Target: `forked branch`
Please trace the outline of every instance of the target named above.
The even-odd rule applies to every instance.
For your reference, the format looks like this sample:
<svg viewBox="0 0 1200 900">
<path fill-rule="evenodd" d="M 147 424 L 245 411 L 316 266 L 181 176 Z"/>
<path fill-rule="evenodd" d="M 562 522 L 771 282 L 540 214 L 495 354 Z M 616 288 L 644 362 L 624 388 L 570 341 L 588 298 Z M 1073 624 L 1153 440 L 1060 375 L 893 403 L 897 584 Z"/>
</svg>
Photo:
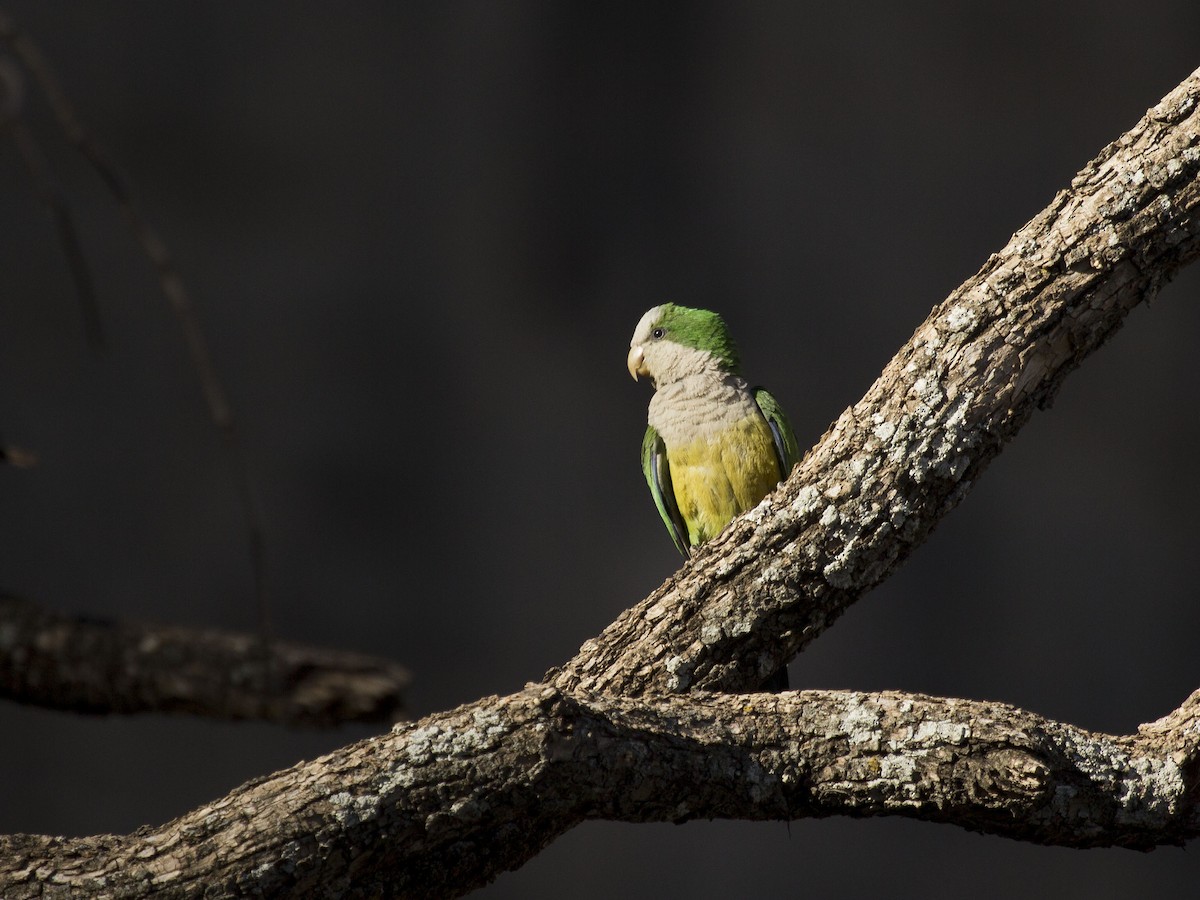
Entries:
<svg viewBox="0 0 1200 900">
<path fill-rule="evenodd" d="M 857 597 L 880 582 L 965 495 L 989 462 L 1071 370 L 1118 328 L 1125 316 L 1200 252 L 1200 75 L 1197 71 L 1100 156 L 921 325 L 860 402 L 844 413 L 781 488 L 541 683 L 506 698 L 486 698 L 258 780 L 167 825 L 127 835 L 71 839 L 19 835 L 0 841 L 0 892 L 5 896 L 141 896 L 157 890 L 173 896 L 438 896 L 464 893 L 527 859 L 583 818 L 670 822 L 700 816 L 776 819 L 809 815 L 907 815 L 1042 843 L 1147 848 L 1195 837 L 1200 700 L 1196 693 L 1171 715 L 1127 737 L 1105 737 L 999 704 L 888 693 L 712 694 L 749 689 L 825 629 Z"/>
<path fill-rule="evenodd" d="M 1041 843 L 1075 847 L 1122 846 L 1140 849 L 1189 840 L 1200 828 L 1195 801 L 1200 691 L 1171 716 L 1128 737 L 1091 734 L 1006 705 L 896 693 L 805 692 L 735 695 L 697 693 L 639 699 L 570 695 L 546 685 L 534 685 L 512 696 L 480 700 L 256 781 L 163 827 L 128 835 L 67 839 L 26 835 L 0 838 L 0 882 L 6 898 L 105 896 L 437 897 L 461 895 L 531 858 L 550 841 L 585 819 L 672 823 L 697 818 L 766 820 L 835 815 L 903 815 Z"/>
</svg>

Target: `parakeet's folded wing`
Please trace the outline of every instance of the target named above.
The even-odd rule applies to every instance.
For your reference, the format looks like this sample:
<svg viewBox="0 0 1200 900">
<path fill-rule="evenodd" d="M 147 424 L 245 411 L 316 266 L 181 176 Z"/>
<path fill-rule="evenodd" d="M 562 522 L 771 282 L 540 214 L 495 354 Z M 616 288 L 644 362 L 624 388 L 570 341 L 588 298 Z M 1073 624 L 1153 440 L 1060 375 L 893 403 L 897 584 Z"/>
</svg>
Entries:
<svg viewBox="0 0 1200 900">
<path fill-rule="evenodd" d="M 772 432 L 776 453 L 783 479 L 787 478 L 800 457 L 798 442 L 792 429 L 779 403 L 765 388 L 757 387 L 751 389 L 755 400 L 767 421 Z"/>
<path fill-rule="evenodd" d="M 676 546 L 684 556 L 688 556 L 687 528 L 677 506 L 667 458 L 665 445 L 654 427 L 647 427 L 642 446 L 642 469 L 656 506 Z"/>
</svg>

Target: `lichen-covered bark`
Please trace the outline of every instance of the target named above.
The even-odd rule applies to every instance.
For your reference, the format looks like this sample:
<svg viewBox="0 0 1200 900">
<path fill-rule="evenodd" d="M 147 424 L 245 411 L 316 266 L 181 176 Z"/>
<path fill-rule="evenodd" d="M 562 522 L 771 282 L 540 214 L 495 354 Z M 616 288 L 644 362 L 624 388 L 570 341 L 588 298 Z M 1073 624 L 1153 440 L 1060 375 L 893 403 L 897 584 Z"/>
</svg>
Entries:
<svg viewBox="0 0 1200 900">
<path fill-rule="evenodd" d="M 485 699 L 259 780 L 167 825 L 127 835 L 68 839 L 21 835 L 0 839 L 0 896 L 69 896 L 436 896 L 461 894 L 518 864 L 584 817 L 660 822 L 711 816 L 747 818 L 901 814 L 1049 844 L 1147 848 L 1196 836 L 1200 693 L 1164 719 L 1123 738 L 1097 735 L 1000 704 L 889 693 L 730 694 L 758 683 L 887 575 L 960 499 L 1037 406 L 1049 402 L 1064 376 L 1118 327 L 1126 313 L 1200 252 L 1200 77 L 1198 71 L 1092 163 L 973 278 L 933 311 L 860 402 L 843 413 L 782 488 L 698 553 L 688 566 L 540 683 L 510 697 Z"/>
<path fill-rule="evenodd" d="M 1152 298 L 1162 284 L 1200 252 L 1200 76 L 1197 71 L 1152 109 L 1134 128 L 1108 147 L 973 276 L 930 313 L 860 401 L 843 413 L 778 490 L 707 546 L 655 593 L 622 615 L 571 662 L 547 676 L 556 686 L 631 695 L 651 691 L 750 690 L 820 633 L 863 593 L 881 582 L 964 496 L 992 459 L 1038 407 L 1048 403 L 1068 373 L 1113 334 L 1133 306 Z"/>
<path fill-rule="evenodd" d="M 17 598 L 0 596 L 0 696 L 22 703 L 82 713 L 168 712 L 228 719 L 255 719 L 294 725 L 329 727 L 351 721 L 392 722 L 402 715 L 404 693 L 411 677 L 396 663 L 367 656 L 276 641 L 266 647 L 253 635 L 81 618 L 53 613 Z"/>
<path fill-rule="evenodd" d="M 486 698 L 264 778 L 160 828 L 125 836 L 64 839 L 36 836 L 0 837 L 0 888 L 5 898 L 108 896 L 432 897 L 462 894 L 528 859 L 556 836 L 588 817 L 631 822 L 662 822 L 715 817 L 759 820 L 809 816 L 897 814 L 1055 845 L 1149 847 L 1193 838 L 1200 827 L 1195 800 L 1200 691 L 1165 721 L 1123 738 L 1092 734 L 1006 705 L 903 694 L 810 691 L 778 694 L 660 696 L 647 699 L 569 695 L 546 685 L 534 685 L 507 698 Z"/>
</svg>

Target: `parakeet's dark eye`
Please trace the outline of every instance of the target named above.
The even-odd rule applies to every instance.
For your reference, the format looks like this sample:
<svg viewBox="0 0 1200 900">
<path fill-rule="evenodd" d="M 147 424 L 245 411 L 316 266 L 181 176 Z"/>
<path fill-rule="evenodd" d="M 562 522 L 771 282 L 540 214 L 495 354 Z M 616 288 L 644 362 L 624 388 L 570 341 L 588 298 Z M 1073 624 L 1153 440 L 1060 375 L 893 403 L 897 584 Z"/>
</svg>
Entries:
<svg viewBox="0 0 1200 900">
<path fill-rule="evenodd" d="M 664 329 L 660 327 L 653 330 L 652 333 L 652 338 L 656 340 L 661 339 L 665 333 Z"/>
</svg>

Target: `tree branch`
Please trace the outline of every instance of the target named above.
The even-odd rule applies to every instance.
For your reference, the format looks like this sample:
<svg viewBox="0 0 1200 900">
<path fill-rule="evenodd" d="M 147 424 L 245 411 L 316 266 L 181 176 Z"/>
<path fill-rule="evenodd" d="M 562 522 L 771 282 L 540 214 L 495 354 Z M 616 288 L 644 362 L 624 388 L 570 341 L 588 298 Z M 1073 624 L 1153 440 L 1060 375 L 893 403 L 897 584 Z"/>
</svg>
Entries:
<svg viewBox="0 0 1200 900">
<path fill-rule="evenodd" d="M 224 719 L 256 719 L 291 725 L 330 727 L 352 721 L 391 722 L 401 715 L 409 674 L 397 664 L 367 656 L 273 641 L 266 656 L 259 636 L 204 630 L 79 618 L 50 613 L 18 598 L 0 596 L 0 694 L 22 703 L 82 713 L 184 713 Z"/>
<path fill-rule="evenodd" d="M 934 698 L 909 694 L 812 691 L 741 696 L 697 693 L 646 699 L 569 695 L 542 684 L 507 697 L 484 699 L 258 780 L 161 828 L 122 837 L 62 838 L 19 836 L 0 839 L 0 881 L 6 898 L 104 893 L 133 898 L 161 891 L 171 896 L 457 896 L 524 862 L 557 836 L 587 818 L 634 822 L 680 822 L 695 818 L 769 820 L 815 816 L 896 814 L 1049 844 L 1074 847 L 1121 846 L 1141 849 L 1184 841 L 1200 832 L 1196 800 L 1200 691 L 1168 718 L 1125 738 L 1094 734 L 1002 704 Z M 48 887 L 40 873 L 52 865 L 56 881 Z"/>
<path fill-rule="evenodd" d="M 825 629 L 859 595 L 880 582 L 941 520 L 1038 406 L 1048 404 L 1066 374 L 1113 333 L 1127 314 L 1200 252 L 1200 75 L 1198 71 L 1087 167 L 983 269 L 934 310 L 858 404 L 844 412 L 780 490 L 738 521 L 660 589 L 622 616 L 544 684 L 440 714 L 259 780 L 166 826 L 129 835 L 70 839 L 19 835 L 0 840 L 0 888 L 5 896 L 143 895 L 157 889 L 174 896 L 343 896 L 459 894 L 488 881 L 585 817 L 670 822 L 698 816 L 781 818 L 792 816 L 901 814 L 1044 843 L 1145 848 L 1196 836 L 1200 697 L 1195 694 L 1171 715 L 1127 737 L 1105 737 L 999 704 L 888 693 L 699 694 L 751 687 Z"/>
</svg>

